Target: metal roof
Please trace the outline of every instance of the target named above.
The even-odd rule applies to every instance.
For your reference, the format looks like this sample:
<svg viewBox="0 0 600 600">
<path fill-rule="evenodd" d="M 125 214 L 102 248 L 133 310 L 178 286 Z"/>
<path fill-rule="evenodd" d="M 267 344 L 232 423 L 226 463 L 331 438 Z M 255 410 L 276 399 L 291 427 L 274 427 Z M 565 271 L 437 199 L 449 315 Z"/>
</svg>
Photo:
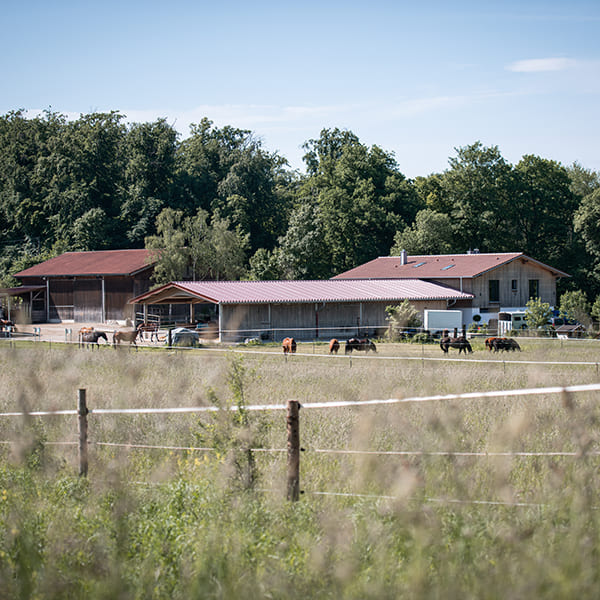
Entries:
<svg viewBox="0 0 600 600">
<path fill-rule="evenodd" d="M 48 260 L 15 274 L 14 277 L 20 278 L 33 277 L 83 276 L 116 275 L 133 275 L 150 267 L 157 261 L 152 259 L 152 251 L 144 249 L 92 251 L 84 252 L 69 252 Z"/>
<path fill-rule="evenodd" d="M 524 262 L 530 262 L 553 273 L 557 277 L 570 277 L 568 274 L 529 257 L 520 252 L 514 253 L 485 253 L 407 256 L 406 263 L 402 265 L 402 258 L 398 256 L 380 257 L 333 277 L 334 280 L 349 279 L 402 279 L 406 278 L 437 279 L 446 278 L 451 279 L 462 278 L 472 278 L 518 259 Z"/>
<path fill-rule="evenodd" d="M 472 295 L 442 285 L 416 279 L 404 280 L 316 280 L 308 281 L 294 280 L 272 281 L 218 281 L 172 282 L 132 299 L 129 303 L 143 303 L 147 304 L 160 303 L 187 302 L 197 300 L 221 304 L 303 303 L 320 302 L 400 301 L 405 299 L 414 300 L 446 300 L 473 299 Z"/>
</svg>

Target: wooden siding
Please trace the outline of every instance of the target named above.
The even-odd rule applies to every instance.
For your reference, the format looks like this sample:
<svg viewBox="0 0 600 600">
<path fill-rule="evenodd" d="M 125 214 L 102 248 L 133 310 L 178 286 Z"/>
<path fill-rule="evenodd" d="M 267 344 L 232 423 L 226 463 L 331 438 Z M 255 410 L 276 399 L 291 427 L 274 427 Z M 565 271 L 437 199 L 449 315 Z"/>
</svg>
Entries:
<svg viewBox="0 0 600 600">
<path fill-rule="evenodd" d="M 95 278 L 93 279 L 78 279 L 73 282 L 73 318 L 75 322 L 102 322 L 102 280 Z"/>
<path fill-rule="evenodd" d="M 296 303 L 292 304 L 224 305 L 220 306 L 220 325 L 222 341 L 240 341 L 246 338 L 261 337 L 277 341 L 289 336 L 304 340 L 311 339 L 327 340 L 333 337 L 344 339 L 354 336 L 381 336 L 387 328 L 385 308 L 394 302 L 381 302 L 341 303 Z M 422 315 L 425 309 L 446 309 L 446 300 L 436 301 L 413 301 L 413 305 Z"/>
<path fill-rule="evenodd" d="M 52 279 L 49 283 L 49 296 L 48 301 L 49 305 L 49 319 L 51 322 L 56 321 L 72 321 L 74 317 L 73 315 L 74 297 L 74 281 L 69 279 Z"/>
<path fill-rule="evenodd" d="M 473 308 L 484 308 L 493 310 L 499 308 L 524 307 L 529 299 L 529 280 L 539 280 L 539 298 L 553 306 L 557 303 L 556 290 L 556 278 L 551 272 L 531 262 L 519 259 L 474 278 L 452 279 L 432 279 L 431 281 L 474 295 L 472 303 Z M 494 302 L 489 299 L 489 280 L 499 280 L 499 300 Z M 512 279 L 517 281 L 517 289 L 512 291 Z"/>
</svg>

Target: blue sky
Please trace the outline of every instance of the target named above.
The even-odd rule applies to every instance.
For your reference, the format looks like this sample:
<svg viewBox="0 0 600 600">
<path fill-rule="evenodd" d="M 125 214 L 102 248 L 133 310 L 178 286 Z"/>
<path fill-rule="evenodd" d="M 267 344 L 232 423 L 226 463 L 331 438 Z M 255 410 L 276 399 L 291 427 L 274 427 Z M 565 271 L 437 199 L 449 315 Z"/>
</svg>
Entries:
<svg viewBox="0 0 600 600">
<path fill-rule="evenodd" d="M 576 161 L 586 168 L 600 171 L 600 35 L 600 4 L 597 0 L 468 2 L 340 1 L 265 2 L 203 1 L 33 1 L 2 3 L 2 34 L 0 38 L 0 114 L 22 108 L 34 113 L 47 108 L 76 117 L 82 113 L 117 110 L 136 123 L 164 117 L 185 137 L 191 124 L 206 116 L 219 126 L 230 125 L 254 131 L 266 149 L 285 155 L 293 168 L 303 169 L 301 144 L 319 136 L 322 127 L 352 130 L 366 146 L 375 144 L 394 154 L 401 170 L 409 177 L 444 171 L 455 148 L 480 140 L 485 145 L 497 145 L 505 159 L 516 164 L 524 154 L 534 154 L 569 165 Z"/>
</svg>

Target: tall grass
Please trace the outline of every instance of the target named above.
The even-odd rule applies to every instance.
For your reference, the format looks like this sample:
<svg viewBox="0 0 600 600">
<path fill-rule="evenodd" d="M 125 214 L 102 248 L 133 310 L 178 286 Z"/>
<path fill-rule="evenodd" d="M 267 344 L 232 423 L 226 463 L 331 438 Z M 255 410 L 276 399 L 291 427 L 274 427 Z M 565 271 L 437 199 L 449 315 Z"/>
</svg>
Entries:
<svg viewBox="0 0 600 600">
<path fill-rule="evenodd" d="M 0 448 L 0 598 L 503 598 L 596 598 L 598 588 L 599 510 L 598 395 L 524 397 L 301 411 L 301 501 L 286 502 L 285 411 L 247 412 L 247 404 L 284 404 L 290 397 L 301 402 L 402 397 L 599 381 L 595 366 L 511 364 L 506 360 L 595 361 L 600 353 L 595 345 L 534 342 L 523 343 L 524 353 L 497 357 L 494 364 L 473 362 L 489 356 L 480 351 L 463 361 L 400 361 L 326 356 L 325 346 L 304 347 L 316 357 L 294 356 L 286 361 L 275 347 L 272 354 L 130 352 L 105 349 L 94 352 L 45 346 L 0 347 L 0 411 L 76 408 L 77 388 L 86 388 L 89 408 L 213 405 L 235 409 L 198 415 L 89 415 L 91 442 L 200 447 L 208 450 L 178 451 L 91 445 L 89 478 L 77 478 L 75 446 L 53 446 L 52 441 L 76 441 L 76 417 L 0 418 Z M 390 344 L 379 347 L 379 356 L 440 357 L 440 348 Z M 577 456 L 497 456 L 495 452 L 543 452 L 572 450 Z M 450 452 L 446 454 L 389 455 L 390 451 Z M 487 456 L 462 456 L 468 452 L 488 452 Z M 364 451 L 343 455 L 333 451 Z"/>
</svg>

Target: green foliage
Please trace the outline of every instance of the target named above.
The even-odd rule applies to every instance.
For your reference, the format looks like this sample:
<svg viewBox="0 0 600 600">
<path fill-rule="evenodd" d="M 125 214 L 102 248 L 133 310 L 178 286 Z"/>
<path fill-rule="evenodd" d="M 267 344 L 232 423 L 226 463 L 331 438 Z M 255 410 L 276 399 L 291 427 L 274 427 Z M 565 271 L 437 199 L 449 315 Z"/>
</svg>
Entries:
<svg viewBox="0 0 600 600">
<path fill-rule="evenodd" d="M 566 318 L 575 320 L 587 327 L 591 326 L 591 314 L 592 306 L 588 300 L 586 294 L 581 290 L 575 290 L 566 292 L 560 296 L 560 311 Z"/>
<path fill-rule="evenodd" d="M 390 251 L 390 256 L 397 256 L 404 250 L 413 255 L 447 254 L 453 251 L 453 231 L 451 219 L 447 214 L 439 213 L 429 209 L 425 209 L 418 212 L 414 223 L 403 230 L 396 233 L 393 246 Z"/>
<path fill-rule="evenodd" d="M 549 303 L 542 302 L 540 298 L 535 299 L 531 298 L 526 304 L 525 320 L 529 329 L 535 330 L 546 326 L 552 316 L 552 312 Z"/>
<path fill-rule="evenodd" d="M 420 313 L 406 298 L 401 304 L 393 306 L 387 306 L 385 310 L 387 315 L 386 319 L 389 323 L 387 334 L 390 340 L 397 341 L 403 337 L 403 332 L 408 328 L 416 328 L 421 326 L 422 320 Z"/>
<path fill-rule="evenodd" d="M 412 220 L 420 206 L 412 185 L 400 172 L 392 155 L 375 146 L 367 149 L 355 135 L 347 131 L 323 129 L 319 139 L 308 141 L 304 146 L 307 152 L 304 158 L 307 165 L 308 176 L 302 187 L 303 195 L 314 198 L 319 209 L 323 230 L 323 239 L 327 253 L 328 274 L 332 275 L 388 253 L 396 231 Z"/>
</svg>

